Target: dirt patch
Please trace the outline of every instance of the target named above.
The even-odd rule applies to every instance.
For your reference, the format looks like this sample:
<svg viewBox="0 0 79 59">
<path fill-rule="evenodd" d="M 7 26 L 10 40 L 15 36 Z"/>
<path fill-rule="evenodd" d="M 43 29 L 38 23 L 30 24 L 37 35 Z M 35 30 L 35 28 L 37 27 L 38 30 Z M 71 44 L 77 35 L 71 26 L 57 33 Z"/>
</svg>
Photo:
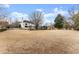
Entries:
<svg viewBox="0 0 79 59">
<path fill-rule="evenodd" d="M 78 31 L 68 30 L 43 30 L 33 31 L 21 30 L 18 29 L 14 30 L 8 30 L 4 32 L 1 32 L 0 35 L 0 53 L 24 53 L 22 54 L 27 53 L 79 53 L 79 32 Z"/>
</svg>

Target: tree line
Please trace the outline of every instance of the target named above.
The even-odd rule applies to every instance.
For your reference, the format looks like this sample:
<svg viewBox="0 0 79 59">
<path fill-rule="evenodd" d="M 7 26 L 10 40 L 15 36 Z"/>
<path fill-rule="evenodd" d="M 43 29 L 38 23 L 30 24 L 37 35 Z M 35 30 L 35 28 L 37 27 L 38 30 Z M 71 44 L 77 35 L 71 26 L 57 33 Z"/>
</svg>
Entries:
<svg viewBox="0 0 79 59">
<path fill-rule="evenodd" d="M 50 23 L 49 27 L 53 28 L 51 29 L 56 29 L 54 28 L 59 29 L 68 29 L 79 30 L 79 12 L 75 13 L 75 10 L 71 9 L 72 10 L 68 11 L 70 16 L 70 18 L 69 16 L 66 20 L 65 17 L 63 15 L 59 14 L 57 15 L 54 21 L 54 25 L 53 23 Z M 39 27 L 40 26 L 42 25 L 44 21 L 43 22 L 44 14 L 43 16 L 42 12 L 36 12 L 32 13 L 29 17 L 30 21 L 32 21 L 35 25 L 35 26 L 36 31 Z M 46 26 L 46 25 L 45 24 L 45 26 Z"/>
<path fill-rule="evenodd" d="M 66 17 L 60 14 L 57 15 L 54 21 L 54 24 L 51 22 L 50 25 L 47 25 L 45 24 L 44 26 L 43 23 L 44 23 L 44 14 L 42 12 L 36 11 L 30 14 L 28 18 L 30 22 L 32 22 L 35 25 L 35 29 L 38 30 L 40 27 L 41 29 L 47 29 L 47 28 L 50 28 L 50 29 L 74 29 L 74 30 L 79 30 L 79 11 L 76 14 L 74 8 L 73 9 L 72 8 L 70 10 L 68 10 L 68 13 L 69 13 L 69 17 Z M 6 13 L 5 8 L 0 7 L 0 19 L 4 19 L 4 18 L 7 18 L 7 16 L 8 14 Z M 13 23 L 16 25 L 19 23 L 18 20 Z M 67 19 L 64 19 L 67 18 Z M 3 10 L 4 10 L 4 11 Z M 2 11 L 3 11 L 3 12 Z"/>
</svg>

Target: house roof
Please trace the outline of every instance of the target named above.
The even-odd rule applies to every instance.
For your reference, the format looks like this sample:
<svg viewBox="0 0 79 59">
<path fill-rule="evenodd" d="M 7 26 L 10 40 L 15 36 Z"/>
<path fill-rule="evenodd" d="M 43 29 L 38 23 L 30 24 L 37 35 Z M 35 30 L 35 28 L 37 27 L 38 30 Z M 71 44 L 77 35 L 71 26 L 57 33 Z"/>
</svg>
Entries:
<svg viewBox="0 0 79 59">
<path fill-rule="evenodd" d="M 26 20 L 22 21 L 24 22 L 33 24 L 33 22 Z"/>
</svg>

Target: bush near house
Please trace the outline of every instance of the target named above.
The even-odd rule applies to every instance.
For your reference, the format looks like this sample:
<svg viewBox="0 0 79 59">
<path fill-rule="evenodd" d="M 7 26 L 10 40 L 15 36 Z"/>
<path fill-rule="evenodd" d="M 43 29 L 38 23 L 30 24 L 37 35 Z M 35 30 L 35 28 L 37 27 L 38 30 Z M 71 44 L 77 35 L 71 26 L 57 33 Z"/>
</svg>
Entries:
<svg viewBox="0 0 79 59">
<path fill-rule="evenodd" d="M 8 29 L 4 28 L 6 29 L 0 29 L 0 32 L 6 31 Z"/>
</svg>

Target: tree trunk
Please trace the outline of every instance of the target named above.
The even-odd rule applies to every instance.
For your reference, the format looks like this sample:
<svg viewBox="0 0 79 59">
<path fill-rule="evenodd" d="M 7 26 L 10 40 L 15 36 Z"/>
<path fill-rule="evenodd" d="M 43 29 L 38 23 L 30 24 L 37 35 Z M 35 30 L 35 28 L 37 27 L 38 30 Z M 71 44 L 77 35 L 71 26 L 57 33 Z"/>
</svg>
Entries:
<svg viewBox="0 0 79 59">
<path fill-rule="evenodd" d="M 39 26 L 37 25 L 36 25 L 35 28 L 37 31 Z"/>
</svg>

